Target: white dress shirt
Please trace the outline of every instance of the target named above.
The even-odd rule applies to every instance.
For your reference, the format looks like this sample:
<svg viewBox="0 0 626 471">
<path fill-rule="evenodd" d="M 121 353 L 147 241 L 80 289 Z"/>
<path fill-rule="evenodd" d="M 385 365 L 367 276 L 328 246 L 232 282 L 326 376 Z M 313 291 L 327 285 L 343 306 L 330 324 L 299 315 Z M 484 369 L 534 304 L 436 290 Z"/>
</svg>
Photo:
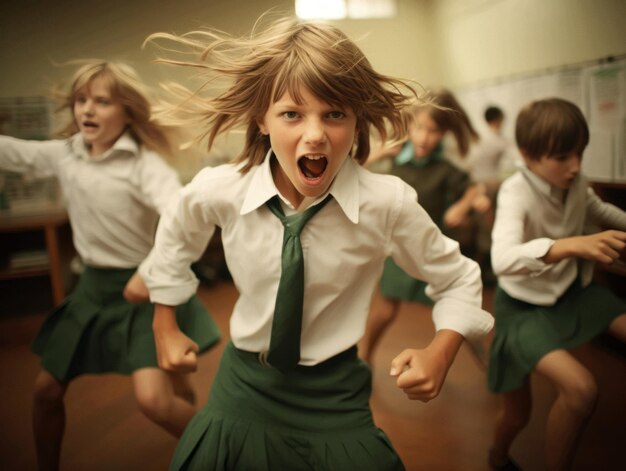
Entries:
<svg viewBox="0 0 626 471">
<path fill-rule="evenodd" d="M 492 325 L 492 316 L 481 309 L 482 294 L 479 268 L 473 261 L 461 256 L 456 242 L 444 237 L 422 208 L 417 204 L 415 191 L 396 177 L 371 173 L 348 158 L 329 189 L 333 199 L 308 222 L 300 235 L 305 261 L 305 286 L 300 365 L 314 365 L 354 345 L 363 335 L 372 293 L 381 274 L 385 258 L 390 255 L 412 275 L 429 281 L 428 294 L 437 301 L 432 316 L 437 329 L 453 329 L 468 338 L 488 333 Z M 159 224 L 154 249 L 139 270 L 150 289 L 152 302 L 175 306 L 186 301 L 196 290 L 197 282 L 188 265 L 198 256 L 189 246 L 197 239 L 207 241 L 216 226 L 221 227 L 226 261 L 240 295 L 231 316 L 230 333 L 236 348 L 259 353 L 268 349 L 276 295 L 281 271 L 282 223 L 264 204 L 278 192 L 272 178 L 269 153 L 264 162 L 243 176 L 233 164 L 204 169 L 181 192 L 178 204 L 168 207 Z M 289 212 L 295 209 L 281 196 L 283 207 Z"/>
<path fill-rule="evenodd" d="M 127 134 L 122 135 L 110 150 L 97 157 L 90 157 L 81 134 L 77 134 L 67 140 L 27 141 L 0 135 L 0 168 L 14 172 L 25 173 L 34 178 L 57 176 L 65 199 L 72 228 L 74 245 L 83 262 L 90 266 L 114 268 L 132 268 L 138 266 L 151 250 L 157 219 L 171 197 L 175 197 L 181 187 L 177 173 L 155 153 L 140 146 Z"/>
<path fill-rule="evenodd" d="M 626 212 L 611 204 L 602 201 L 592 190 L 583 176 L 579 175 L 567 193 L 566 202 L 562 202 L 563 191 L 553 187 L 524 166 L 519 172 L 505 180 L 499 191 L 496 215 L 492 236 L 491 258 L 494 272 L 498 277 L 499 285 L 512 297 L 537 305 L 553 305 L 579 275 L 584 287 L 590 283 L 593 275 L 593 263 L 577 258 L 567 258 L 553 264 L 546 264 L 542 260 L 556 240 L 586 234 L 589 228 L 599 225 L 626 231 Z"/>
<path fill-rule="evenodd" d="M 509 146 L 508 142 L 504 137 L 489 128 L 476 144 L 471 147 L 468 159 L 468 166 L 469 172 L 474 182 L 495 182 L 499 181 L 500 171 L 500 162 L 505 155 Z"/>
</svg>

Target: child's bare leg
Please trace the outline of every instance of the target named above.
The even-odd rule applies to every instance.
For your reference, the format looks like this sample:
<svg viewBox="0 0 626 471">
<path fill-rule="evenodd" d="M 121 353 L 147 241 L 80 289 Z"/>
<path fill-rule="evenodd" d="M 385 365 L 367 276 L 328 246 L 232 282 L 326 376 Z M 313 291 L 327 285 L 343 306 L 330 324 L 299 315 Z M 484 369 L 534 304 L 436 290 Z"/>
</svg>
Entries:
<svg viewBox="0 0 626 471">
<path fill-rule="evenodd" d="M 496 420 L 493 446 L 489 453 L 489 463 L 492 468 L 496 469 L 504 465 L 509 459 L 510 448 L 514 440 L 523 428 L 527 425 L 530 415 L 532 404 L 531 390 L 529 381 L 527 380 L 523 387 L 514 391 L 501 394 L 501 408 Z"/>
<path fill-rule="evenodd" d="M 194 407 L 187 401 L 176 395 L 174 391 L 174 386 L 168 373 L 157 368 L 144 368 L 134 372 L 132 376 L 135 394 L 140 410 L 151 420 L 176 437 L 180 437 L 196 411 Z"/>
<path fill-rule="evenodd" d="M 613 320 L 609 327 L 608 332 L 613 336 L 626 343 L 626 313 L 619 316 Z"/>
<path fill-rule="evenodd" d="M 549 379 L 557 388 L 558 396 L 549 413 L 546 434 L 546 465 L 548 470 L 567 470 L 571 468 L 577 444 L 584 429 L 594 409 L 597 399 L 597 386 L 591 373 L 570 354 L 564 350 L 556 350 L 543 357 L 537 364 L 536 371 Z"/>
<path fill-rule="evenodd" d="M 366 362 L 370 363 L 374 351 L 384 332 L 395 318 L 399 310 L 400 305 L 400 301 L 386 298 L 379 294 L 378 299 L 374 299 L 367 322 L 364 336 L 359 345 L 359 349 L 360 355 Z"/>
<path fill-rule="evenodd" d="M 62 383 L 45 370 L 41 370 L 36 378 L 34 388 L 32 421 L 38 466 L 39 470 L 58 470 L 59 466 L 61 446 L 65 428 L 66 418 L 64 404 L 64 397 L 68 386 Z"/>
<path fill-rule="evenodd" d="M 175 395 L 189 403 L 190 405 L 194 405 L 196 402 L 196 397 L 195 392 L 192 386 L 189 378 L 189 374 L 180 373 L 176 372 L 168 372 L 168 375 L 172 383 Z"/>
</svg>

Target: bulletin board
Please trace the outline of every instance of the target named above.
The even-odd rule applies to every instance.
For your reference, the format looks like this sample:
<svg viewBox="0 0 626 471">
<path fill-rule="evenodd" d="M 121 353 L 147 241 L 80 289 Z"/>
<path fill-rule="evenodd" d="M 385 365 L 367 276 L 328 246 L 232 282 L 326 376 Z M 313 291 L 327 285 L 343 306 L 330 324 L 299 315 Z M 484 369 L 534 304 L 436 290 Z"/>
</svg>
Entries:
<svg viewBox="0 0 626 471">
<path fill-rule="evenodd" d="M 57 177 L 42 178 L 34 180 L 28 176 L 6 171 L 0 171 L 0 217 L 12 214 L 41 213 L 55 208 L 60 204 L 61 194 Z M 50 99 L 40 96 L 27 97 L 0 98 L 0 135 L 6 135 L 29 140 L 41 140 L 50 139 L 53 131 L 54 121 L 54 104 Z"/>
<path fill-rule="evenodd" d="M 607 58 L 582 64 L 570 65 L 521 76 L 495 80 L 488 82 L 455 90 L 457 96 L 480 132 L 485 128 L 483 112 L 491 104 L 499 107 L 505 112 L 504 135 L 514 141 L 515 119 L 521 107 L 533 100 L 552 97 L 559 97 L 573 102 L 579 106 L 587 119 L 590 130 L 590 143 L 584 155 L 582 166 L 584 173 L 589 179 L 600 182 L 626 183 L 626 55 Z"/>
</svg>

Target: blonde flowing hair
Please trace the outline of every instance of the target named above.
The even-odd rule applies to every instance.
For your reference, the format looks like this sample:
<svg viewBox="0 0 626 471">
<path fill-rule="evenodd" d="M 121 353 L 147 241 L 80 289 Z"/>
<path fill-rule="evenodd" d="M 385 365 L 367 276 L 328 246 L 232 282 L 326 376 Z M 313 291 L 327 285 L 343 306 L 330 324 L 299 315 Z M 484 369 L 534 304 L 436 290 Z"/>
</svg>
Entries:
<svg viewBox="0 0 626 471">
<path fill-rule="evenodd" d="M 262 162 L 270 147 L 269 137 L 261 134 L 257 122 L 261 120 L 272 102 L 276 102 L 287 91 L 298 104 L 302 102 L 301 87 L 305 87 L 321 100 L 340 108 L 352 108 L 357 118 L 357 138 L 352 150 L 352 157 L 362 165 L 369 155 L 370 137 L 370 125 L 377 130 L 382 140 L 403 134 L 403 125 L 400 110 L 418 95 L 407 82 L 377 73 L 361 51 L 348 37 L 334 26 L 313 22 L 304 22 L 290 18 L 275 19 L 265 28 L 260 27 L 265 15 L 256 24 L 249 36 L 236 38 L 219 31 L 195 31 L 179 36 L 163 33 L 152 34 L 145 43 L 171 41 L 185 50 L 172 50 L 161 46 L 161 50 L 180 54 L 190 52 L 198 56 L 193 60 L 181 60 L 161 58 L 157 62 L 199 68 L 204 84 L 194 93 L 178 85 L 168 87 L 180 100 L 168 110 L 170 118 L 179 115 L 178 125 L 193 122 L 203 130 L 198 139 L 208 138 L 209 150 L 218 135 L 239 127 L 245 127 L 245 146 L 235 161 L 243 164 L 241 169 L 244 173 Z M 212 94 L 206 91 L 217 85 L 219 90 Z M 226 84 L 219 89 L 220 80 L 225 80 Z"/>
<path fill-rule="evenodd" d="M 166 126 L 157 122 L 153 117 L 151 102 L 147 91 L 133 68 L 121 63 L 93 59 L 73 62 L 82 64 L 71 78 L 71 84 L 67 92 L 58 87 L 53 93 L 60 104 L 58 111 L 69 110 L 73 117 L 73 108 L 78 94 L 96 78 L 102 78 L 108 86 L 112 99 L 122 104 L 129 119 L 128 130 L 136 141 L 147 148 L 153 150 L 163 156 L 169 157 L 172 153 L 172 147 Z M 62 137 L 68 137 L 79 131 L 78 127 L 74 119 L 57 132 Z"/>
</svg>

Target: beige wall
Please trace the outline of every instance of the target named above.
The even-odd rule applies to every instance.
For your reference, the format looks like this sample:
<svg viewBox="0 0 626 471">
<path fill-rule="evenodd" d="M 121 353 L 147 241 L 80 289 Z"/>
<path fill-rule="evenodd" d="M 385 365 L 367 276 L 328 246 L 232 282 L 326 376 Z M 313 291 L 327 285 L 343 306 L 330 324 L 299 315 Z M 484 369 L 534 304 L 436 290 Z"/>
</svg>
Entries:
<svg viewBox="0 0 626 471">
<path fill-rule="evenodd" d="M 441 61 L 440 65 L 443 75 L 443 82 L 450 87 L 475 83 L 487 80 L 592 60 L 609 55 L 618 55 L 626 53 L 626 1 L 622 0 L 433 0 L 433 17 Z"/>
<path fill-rule="evenodd" d="M 234 33 L 243 33 L 250 29 L 256 17 L 266 10 L 274 6 L 293 12 L 293 3 L 289 0 L 276 1 L 262 0 L 109 0 L 94 1 L 74 0 L 43 1 L 39 0 L 21 0 L 13 2 L 1 2 L 0 13 L 0 63 L 4 72 L 0 76 L 0 96 L 38 95 L 45 92 L 47 87 L 66 77 L 74 69 L 54 67 L 53 63 L 79 58 L 90 58 L 94 57 L 126 61 L 134 65 L 148 83 L 156 83 L 159 79 L 169 76 L 172 69 L 149 63 L 155 56 L 155 50 L 142 50 L 141 45 L 149 34 L 160 31 L 181 33 L 209 25 Z"/>
<path fill-rule="evenodd" d="M 444 85 L 453 87 L 489 79 L 626 52 L 626 0 L 398 0 L 398 17 L 391 20 L 348 20 L 336 22 L 348 35 L 357 41 L 376 68 L 383 72 L 417 80 L 425 85 Z M 285 12 L 293 12 L 293 0 L 106 0 L 95 2 L 68 0 L 51 1 L 22 0 L 14 2 L 0 2 L 0 62 L 3 72 L 0 76 L 0 96 L 41 95 L 51 85 L 67 75 L 69 69 L 54 67 L 52 63 L 87 57 L 113 58 L 132 62 L 149 84 L 176 75 L 173 69 L 149 63 L 155 54 L 154 50 L 142 50 L 140 46 L 147 35 L 156 31 L 184 32 L 208 25 L 236 33 L 246 33 L 261 13 L 271 8 Z"/>
<path fill-rule="evenodd" d="M 175 69 L 150 64 L 155 55 L 154 49 L 142 50 L 141 45 L 148 34 L 159 31 L 182 33 L 205 26 L 215 27 L 235 34 L 247 32 L 261 13 L 270 9 L 293 14 L 293 0 L 110 0 L 95 2 L 64 0 L 56 2 L 46 1 L 21 0 L 17 2 L 2 2 L 0 9 L 0 63 L 4 72 L 0 76 L 0 97 L 41 95 L 51 86 L 66 77 L 74 69 L 52 65 L 77 58 L 97 57 L 127 61 L 136 67 L 144 79 L 149 83 L 177 76 Z M 432 54 L 430 24 L 422 12 L 429 5 L 427 0 L 400 0 L 399 5 L 400 16 L 396 19 L 372 21 L 341 21 L 336 23 L 359 43 L 375 66 L 384 72 L 414 79 L 440 80 L 437 74 L 437 57 Z"/>
</svg>

